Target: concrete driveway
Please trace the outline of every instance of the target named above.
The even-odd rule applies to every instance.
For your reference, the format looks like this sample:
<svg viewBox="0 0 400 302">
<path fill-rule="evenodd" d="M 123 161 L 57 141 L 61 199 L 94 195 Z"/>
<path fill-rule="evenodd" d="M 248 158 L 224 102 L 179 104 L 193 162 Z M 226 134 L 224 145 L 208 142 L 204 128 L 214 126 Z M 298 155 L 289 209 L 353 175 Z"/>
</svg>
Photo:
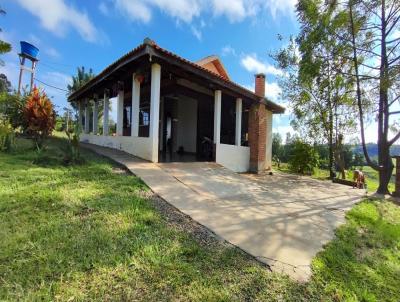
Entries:
<svg viewBox="0 0 400 302">
<path fill-rule="evenodd" d="M 344 222 L 345 211 L 351 208 L 365 194 L 364 190 L 359 190 L 326 181 L 318 181 L 310 178 L 283 174 L 265 175 L 237 174 L 214 163 L 175 163 L 155 164 L 140 160 L 123 152 L 101 147 L 90 146 L 94 151 L 110 157 L 124 165 L 143 180 L 153 191 L 175 207 L 229 242 L 237 246 L 270 266 L 272 270 L 285 273 L 297 280 L 303 281 L 308 279 L 311 274 L 310 266 L 312 258 L 334 235 L 334 229 Z"/>
</svg>

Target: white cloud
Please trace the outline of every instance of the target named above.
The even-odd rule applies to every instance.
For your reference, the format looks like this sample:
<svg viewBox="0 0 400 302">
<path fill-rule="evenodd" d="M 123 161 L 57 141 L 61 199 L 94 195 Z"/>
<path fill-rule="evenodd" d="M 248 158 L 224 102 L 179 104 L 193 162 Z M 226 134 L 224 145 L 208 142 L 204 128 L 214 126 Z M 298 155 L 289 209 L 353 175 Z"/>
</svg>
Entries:
<svg viewBox="0 0 400 302">
<path fill-rule="evenodd" d="M 196 26 L 191 26 L 191 30 L 193 35 L 200 41 L 202 40 L 202 32 L 195 27 Z"/>
<path fill-rule="evenodd" d="M 141 1 L 132 0 L 115 0 L 115 5 L 118 10 L 124 15 L 135 21 L 140 21 L 144 23 L 148 23 L 151 19 L 152 15 L 151 10 L 146 4 Z"/>
<path fill-rule="evenodd" d="M 282 91 L 279 85 L 275 82 L 269 83 L 266 81 L 265 86 L 265 93 L 267 97 L 276 102 L 279 100 L 280 95 L 282 92 Z"/>
<path fill-rule="evenodd" d="M 227 16 L 230 21 L 233 22 L 240 21 L 244 19 L 248 14 L 248 11 L 246 6 L 245 1 L 239 0 L 232 0 L 228 1 L 220 0 L 213 0 L 212 3 L 213 11 L 215 15 L 223 15 Z M 249 1 L 248 3 L 249 3 L 253 1 Z"/>
<path fill-rule="evenodd" d="M 54 0 L 50 1 L 46 0 L 18 0 L 19 4 L 24 8 L 37 17 L 38 17 L 43 27 L 54 34 L 59 36 L 63 36 L 67 30 L 70 27 L 76 30 L 85 41 L 93 42 L 97 41 L 99 35 L 98 31 L 91 21 L 86 13 L 78 10 L 73 7 L 68 5 L 62 0 Z"/>
<path fill-rule="evenodd" d="M 229 45 L 226 46 L 221 49 L 222 56 L 226 56 L 231 55 L 236 56 L 236 52 L 234 48 Z"/>
<path fill-rule="evenodd" d="M 204 0 L 177 0 L 173 1 L 169 0 L 113 0 L 116 8 L 118 11 L 132 20 L 147 23 L 151 21 L 153 14 L 153 10 L 157 9 L 173 18 L 186 23 L 191 23 L 193 19 L 199 17 L 205 13 L 211 14 L 217 17 L 222 16 L 227 17 L 230 22 L 238 22 L 242 21 L 246 18 L 254 16 L 262 12 L 269 12 L 275 19 L 278 14 L 294 16 L 294 8 L 297 0 L 229 0 L 212 0 L 208 1 Z M 103 1 L 99 6 L 100 11 L 105 12 L 107 7 Z"/>
<path fill-rule="evenodd" d="M 280 95 L 282 91 L 280 87 L 276 82 L 271 82 L 270 84 L 267 80 L 265 83 L 265 96 L 271 100 L 277 103 L 282 103 L 280 99 Z M 245 88 L 253 92 L 254 92 L 255 88 L 254 85 L 244 85 Z"/>
<path fill-rule="evenodd" d="M 109 9 L 106 4 L 105 2 L 100 2 L 100 4 L 98 6 L 99 11 L 104 15 L 107 16 L 109 15 Z"/>
<path fill-rule="evenodd" d="M 184 22 L 189 23 L 194 19 L 192 18 L 199 16 L 201 11 L 200 2 L 197 0 L 178 0 L 174 1 L 166 0 L 115 0 L 115 5 L 118 10 L 125 15 L 134 21 L 139 21 L 147 23 L 152 19 L 152 9 L 157 8 L 165 13 L 170 16 Z"/>
<path fill-rule="evenodd" d="M 283 75 L 283 71 L 266 62 L 263 62 L 259 60 L 255 54 L 251 54 L 253 55 L 247 55 L 241 59 L 241 63 L 242 65 L 247 71 L 255 73 L 263 73 L 272 75 L 277 76 L 281 76 Z"/>
<path fill-rule="evenodd" d="M 274 19 L 275 19 L 278 14 L 287 15 L 288 13 L 291 17 L 295 17 L 295 7 L 297 3 L 297 0 L 270 0 L 265 2 L 265 4 Z"/>
<path fill-rule="evenodd" d="M 59 52 L 54 48 L 50 47 L 46 47 L 44 50 L 46 54 L 53 58 L 60 58 L 61 56 Z"/>
</svg>

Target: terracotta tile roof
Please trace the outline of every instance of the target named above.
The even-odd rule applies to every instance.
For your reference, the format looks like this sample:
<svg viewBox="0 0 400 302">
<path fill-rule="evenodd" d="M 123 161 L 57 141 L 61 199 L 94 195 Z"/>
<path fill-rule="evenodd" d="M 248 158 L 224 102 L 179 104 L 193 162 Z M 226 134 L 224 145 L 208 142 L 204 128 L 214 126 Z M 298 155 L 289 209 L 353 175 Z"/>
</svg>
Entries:
<svg viewBox="0 0 400 302">
<path fill-rule="evenodd" d="M 160 52 L 168 56 L 191 66 L 197 69 L 201 70 L 215 78 L 221 80 L 226 83 L 235 87 L 252 96 L 253 100 L 264 101 L 269 109 L 276 113 L 283 113 L 285 110 L 285 108 L 267 99 L 268 98 L 263 99 L 258 96 L 252 91 L 234 82 L 195 63 L 175 54 L 170 51 L 161 47 L 153 41 L 147 38 L 146 38 L 142 44 L 133 49 L 113 63 L 108 66 L 99 74 L 83 86 L 78 90 L 71 94 L 68 98 L 70 100 L 74 99 L 82 92 L 88 89 L 93 85 L 97 83 L 102 80 L 106 75 L 114 70 L 117 70 L 123 62 L 138 53 L 142 50 L 149 46 L 155 50 Z"/>
</svg>

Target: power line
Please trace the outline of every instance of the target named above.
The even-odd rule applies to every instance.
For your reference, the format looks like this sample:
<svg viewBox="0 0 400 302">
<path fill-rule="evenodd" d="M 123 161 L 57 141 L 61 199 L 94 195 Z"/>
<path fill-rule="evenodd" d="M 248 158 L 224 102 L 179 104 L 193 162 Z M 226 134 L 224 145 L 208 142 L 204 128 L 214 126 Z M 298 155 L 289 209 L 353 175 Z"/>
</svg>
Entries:
<svg viewBox="0 0 400 302">
<path fill-rule="evenodd" d="M 34 78 L 35 80 L 36 81 L 46 86 L 56 89 L 67 92 L 69 92 L 68 90 L 54 86 L 46 83 L 36 78 Z"/>
</svg>

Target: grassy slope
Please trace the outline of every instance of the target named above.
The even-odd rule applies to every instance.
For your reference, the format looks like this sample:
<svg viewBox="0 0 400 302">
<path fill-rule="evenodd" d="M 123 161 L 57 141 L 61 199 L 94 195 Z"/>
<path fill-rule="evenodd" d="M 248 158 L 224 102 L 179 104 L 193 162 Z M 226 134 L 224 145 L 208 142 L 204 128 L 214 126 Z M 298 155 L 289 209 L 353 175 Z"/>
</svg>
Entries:
<svg viewBox="0 0 400 302">
<path fill-rule="evenodd" d="M 386 202 L 364 202 L 349 213 L 349 222 L 338 231 L 339 236 L 314 261 L 315 279 L 307 284 L 298 284 L 280 275 L 269 272 L 237 249 L 221 244 L 204 246 L 186 233 L 166 224 L 162 217 L 151 207 L 143 193 L 148 190 L 139 179 L 131 175 L 121 175 L 112 173 L 112 163 L 87 152 L 83 153 L 88 163 L 77 167 L 65 167 L 59 164 L 61 140 L 52 140 L 48 151 L 47 166 L 38 166 L 31 163 L 35 156 L 25 143 L 15 155 L 0 154 L 0 300 L 60 300 L 64 301 L 93 300 L 159 300 L 226 301 L 245 300 L 282 301 L 307 301 L 360 299 L 400 300 L 399 291 L 394 291 L 399 279 L 400 209 Z"/>
</svg>

